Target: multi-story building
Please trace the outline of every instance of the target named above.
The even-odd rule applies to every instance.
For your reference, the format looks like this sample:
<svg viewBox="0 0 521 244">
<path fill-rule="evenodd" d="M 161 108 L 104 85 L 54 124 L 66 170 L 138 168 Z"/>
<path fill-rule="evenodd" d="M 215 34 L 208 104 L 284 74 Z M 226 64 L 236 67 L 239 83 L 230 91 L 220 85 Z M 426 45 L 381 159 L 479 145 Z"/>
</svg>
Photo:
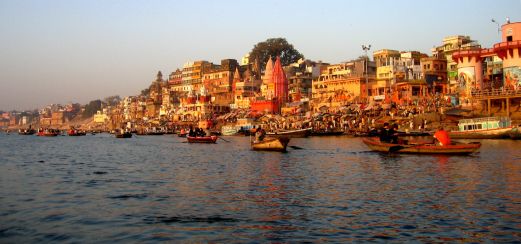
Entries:
<svg viewBox="0 0 521 244">
<path fill-rule="evenodd" d="M 182 81 L 181 86 L 183 86 L 179 90 L 187 92 L 191 90 L 191 89 L 195 90 L 199 90 L 203 84 L 202 80 L 204 72 L 213 69 L 215 65 L 207 61 L 202 61 L 188 62 L 183 66 L 182 73 Z"/>
<path fill-rule="evenodd" d="M 432 53 L 432 56 L 439 58 L 445 58 L 447 61 L 446 70 L 447 68 L 447 81 L 450 91 L 454 92 L 458 83 L 458 69 L 457 64 L 452 57 L 453 53 L 462 50 L 478 49 L 482 47 L 468 36 L 457 35 L 455 36 L 450 36 L 443 39 L 441 46 L 431 49 Z"/>
<path fill-rule="evenodd" d="M 168 83 L 171 90 L 176 91 L 182 91 L 183 88 L 182 83 L 182 76 L 183 74 L 181 70 L 179 69 L 175 70 L 177 71 L 171 72 L 171 74 L 169 76 Z"/>
<path fill-rule="evenodd" d="M 307 101 L 311 98 L 312 84 L 312 80 L 320 75 L 320 68 L 329 64 L 327 64 L 320 62 L 314 62 L 310 60 L 305 60 L 301 59 L 296 62 L 292 64 L 285 68 L 285 72 L 288 78 L 288 96 L 289 102 Z"/>
<path fill-rule="evenodd" d="M 320 76 L 313 80 L 312 87 L 312 106 L 314 111 L 315 111 L 324 106 L 331 108 L 337 108 L 354 100 L 361 101 L 367 99 L 366 90 L 369 90 L 369 98 L 377 91 L 376 79 L 376 70 L 375 63 L 366 59 L 359 59 L 353 61 L 337 64 L 329 65 L 324 68 L 321 73 Z M 366 64 L 368 72 L 366 74 L 365 70 Z"/>
<path fill-rule="evenodd" d="M 232 89 L 234 101 L 233 105 L 230 107 L 234 109 L 243 108 L 251 108 L 251 102 L 255 100 L 256 96 L 260 93 L 261 80 L 256 78 L 256 76 L 252 72 L 249 65 L 247 65 L 246 70 L 242 74 L 242 78 L 238 69 L 235 70 L 233 82 Z"/>
<path fill-rule="evenodd" d="M 376 74 L 377 79 L 376 84 L 377 88 L 374 94 L 374 100 L 382 100 L 388 98 L 392 98 L 396 102 L 399 98 L 398 92 L 392 92 L 400 90 L 400 94 L 405 89 L 411 89 L 412 83 L 416 83 L 423 78 L 420 62 L 421 58 L 428 56 L 416 51 L 403 51 L 401 52 L 396 50 L 382 49 L 384 50 L 375 51 L 373 55 L 377 69 Z"/>
</svg>

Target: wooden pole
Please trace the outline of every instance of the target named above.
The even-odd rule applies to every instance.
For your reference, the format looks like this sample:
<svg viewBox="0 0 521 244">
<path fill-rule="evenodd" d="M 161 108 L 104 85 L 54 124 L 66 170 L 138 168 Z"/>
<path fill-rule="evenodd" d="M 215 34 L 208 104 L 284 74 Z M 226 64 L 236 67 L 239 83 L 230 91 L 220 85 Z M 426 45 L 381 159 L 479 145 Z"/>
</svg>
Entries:
<svg viewBox="0 0 521 244">
<path fill-rule="evenodd" d="M 508 96 L 506 99 L 506 107 L 507 117 L 510 117 L 510 104 Z"/>
</svg>

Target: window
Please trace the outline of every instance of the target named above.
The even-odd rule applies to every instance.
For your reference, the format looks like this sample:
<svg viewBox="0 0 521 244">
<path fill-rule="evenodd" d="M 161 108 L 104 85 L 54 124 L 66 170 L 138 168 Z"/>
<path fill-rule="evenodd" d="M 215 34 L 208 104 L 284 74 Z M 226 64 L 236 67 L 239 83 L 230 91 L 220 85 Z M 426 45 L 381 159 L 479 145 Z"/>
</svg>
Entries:
<svg viewBox="0 0 521 244">
<path fill-rule="evenodd" d="M 507 41 L 508 42 L 512 42 L 513 41 L 513 37 L 512 36 L 508 36 L 506 37 Z"/>
</svg>

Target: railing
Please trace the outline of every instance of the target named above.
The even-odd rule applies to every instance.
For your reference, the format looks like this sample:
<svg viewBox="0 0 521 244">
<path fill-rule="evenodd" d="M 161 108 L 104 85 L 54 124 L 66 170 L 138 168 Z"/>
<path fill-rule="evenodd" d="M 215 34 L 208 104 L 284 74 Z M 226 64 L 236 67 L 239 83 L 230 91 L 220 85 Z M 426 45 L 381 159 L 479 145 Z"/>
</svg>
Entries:
<svg viewBox="0 0 521 244">
<path fill-rule="evenodd" d="M 510 119 L 506 117 L 486 117 L 482 118 L 477 118 L 467 119 L 463 119 L 459 121 L 459 124 L 473 124 L 485 122 L 505 121 L 509 121 Z"/>
<path fill-rule="evenodd" d="M 486 90 L 480 91 L 482 90 L 475 91 L 471 91 L 471 96 L 475 98 L 491 97 L 508 96 L 521 96 L 521 89 L 494 89 L 490 90 Z"/>
</svg>

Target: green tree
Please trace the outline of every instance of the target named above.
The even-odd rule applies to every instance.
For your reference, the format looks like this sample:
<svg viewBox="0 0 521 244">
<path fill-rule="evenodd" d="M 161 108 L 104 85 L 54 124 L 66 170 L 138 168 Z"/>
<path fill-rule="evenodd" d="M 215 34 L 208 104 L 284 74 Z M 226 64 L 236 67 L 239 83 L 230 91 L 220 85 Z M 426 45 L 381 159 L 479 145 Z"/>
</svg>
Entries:
<svg viewBox="0 0 521 244">
<path fill-rule="evenodd" d="M 261 68 L 264 69 L 269 57 L 275 58 L 276 56 L 280 56 L 281 62 L 283 66 L 285 66 L 295 62 L 305 57 L 293 47 L 293 45 L 288 43 L 285 38 L 270 38 L 263 42 L 257 43 L 253 48 L 250 53 L 250 61 L 253 62 L 256 58 L 260 62 Z"/>
<path fill-rule="evenodd" d="M 82 115 L 83 115 L 83 119 L 84 118 L 92 117 L 98 110 L 101 110 L 102 105 L 102 101 L 98 99 L 99 100 L 94 100 L 89 102 L 85 107 L 85 109 Z"/>
<path fill-rule="evenodd" d="M 141 96 L 148 97 L 149 95 L 150 89 L 148 88 L 141 90 Z"/>
<path fill-rule="evenodd" d="M 104 98 L 103 102 L 111 106 L 117 105 L 122 100 L 120 96 L 118 95 L 113 95 L 115 96 L 111 96 Z"/>
</svg>

